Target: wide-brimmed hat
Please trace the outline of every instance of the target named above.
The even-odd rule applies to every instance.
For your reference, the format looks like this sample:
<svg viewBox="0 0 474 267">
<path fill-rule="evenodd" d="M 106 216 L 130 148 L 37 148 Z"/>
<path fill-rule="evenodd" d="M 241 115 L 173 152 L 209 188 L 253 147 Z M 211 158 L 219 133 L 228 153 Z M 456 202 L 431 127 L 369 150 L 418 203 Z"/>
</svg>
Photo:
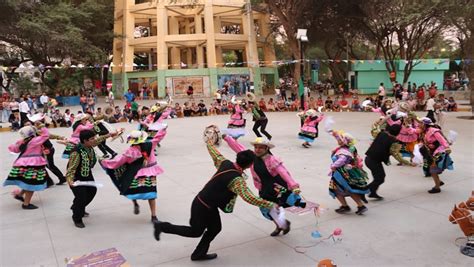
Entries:
<svg viewBox="0 0 474 267">
<path fill-rule="evenodd" d="M 75 118 L 75 122 L 80 121 L 84 119 L 88 119 L 90 115 L 86 113 L 82 113 L 78 114 Z"/>
<path fill-rule="evenodd" d="M 160 108 L 156 105 L 153 105 L 150 110 L 150 113 L 154 113 L 158 111 L 159 109 Z"/>
<path fill-rule="evenodd" d="M 411 109 L 410 105 L 406 102 L 402 102 L 397 106 L 399 106 L 399 110 L 405 112 L 409 112 Z"/>
<path fill-rule="evenodd" d="M 332 133 L 336 140 L 341 142 L 341 143 L 345 145 L 350 146 L 354 145 L 356 141 L 354 137 L 350 134 L 341 130 L 335 131 L 332 132 Z"/>
<path fill-rule="evenodd" d="M 36 136 L 36 129 L 32 126 L 23 126 L 19 131 L 20 136 L 24 139 L 31 137 Z"/>
<path fill-rule="evenodd" d="M 263 137 L 260 137 L 256 138 L 253 142 L 249 142 L 253 145 L 264 145 L 268 147 L 270 149 L 275 147 L 275 145 L 271 143 L 271 141 L 267 139 L 261 138 Z"/>
<path fill-rule="evenodd" d="M 433 121 L 429 118 L 427 117 L 423 117 L 422 119 L 421 117 L 421 122 L 426 125 L 434 125 Z"/>
<path fill-rule="evenodd" d="M 312 109 L 310 109 L 306 111 L 305 115 L 308 116 L 313 117 L 318 115 L 316 114 L 318 114 L 316 110 Z"/>
<path fill-rule="evenodd" d="M 138 144 L 145 143 L 148 137 L 148 133 L 147 133 L 143 131 L 133 130 L 127 137 L 127 143 L 134 145 Z"/>
<path fill-rule="evenodd" d="M 28 120 L 34 123 L 38 121 L 39 121 L 43 120 L 45 116 L 43 116 L 45 115 L 41 113 L 37 113 L 33 115 L 28 114 L 27 116 Z"/>
</svg>

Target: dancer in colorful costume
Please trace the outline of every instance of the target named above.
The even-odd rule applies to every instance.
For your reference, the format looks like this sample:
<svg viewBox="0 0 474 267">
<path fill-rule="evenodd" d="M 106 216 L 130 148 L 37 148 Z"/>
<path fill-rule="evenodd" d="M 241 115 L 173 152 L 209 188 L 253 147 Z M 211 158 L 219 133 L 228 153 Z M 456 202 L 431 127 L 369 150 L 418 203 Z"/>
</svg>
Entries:
<svg viewBox="0 0 474 267">
<path fill-rule="evenodd" d="M 73 125 L 72 124 L 73 133 L 68 141 L 66 145 L 66 147 L 62 155 L 63 158 L 68 159 L 70 156 L 72 149 L 73 151 L 74 146 L 80 143 L 79 136 L 80 136 L 80 132 L 86 130 L 91 130 L 94 128 L 94 124 L 92 124 L 89 120 L 90 115 L 83 113 L 76 115 Z"/>
<path fill-rule="evenodd" d="M 380 200 L 384 198 L 376 193 L 380 185 L 384 183 L 386 175 L 382 163 L 386 165 L 390 164 L 389 156 L 393 156 L 398 161 L 404 165 L 416 166 L 416 163 L 411 163 L 403 158 L 400 152 L 401 146 L 397 141 L 396 137 L 400 132 L 401 127 L 398 123 L 393 125 L 389 126 L 378 134 L 370 146 L 366 153 L 365 164 L 371 171 L 373 177 L 373 181 L 368 186 L 370 190 L 368 197 Z"/>
<path fill-rule="evenodd" d="M 132 131 L 128 138 L 128 142 L 131 146 L 123 154 L 118 156 L 114 159 L 108 160 L 102 160 L 100 163 L 119 190 L 122 195 L 133 201 L 134 207 L 134 214 L 139 214 L 139 206 L 137 200 L 148 200 L 150 208 L 152 222 L 159 222 L 156 215 L 157 181 L 157 176 L 163 173 L 163 169 L 157 164 L 156 158 L 153 152 L 158 143 L 166 136 L 166 128 L 162 128 L 149 143 L 147 140 L 148 134 L 143 131 Z"/>
<path fill-rule="evenodd" d="M 79 144 L 76 145 L 71 152 L 67 167 L 66 179 L 74 195 L 73 203 L 71 207 L 72 213 L 73 211 L 72 219 L 76 227 L 81 228 L 85 227 L 82 218 L 89 215 L 85 210 L 86 206 L 92 201 L 96 194 L 97 190 L 92 170 L 97 161 L 96 155 L 93 147 L 96 146 L 109 137 L 117 136 L 117 132 L 107 134 L 102 136 L 96 137 L 96 132 L 92 130 L 82 130 L 79 135 Z"/>
<path fill-rule="evenodd" d="M 322 114 L 318 115 L 317 111 L 313 109 L 308 109 L 304 114 L 304 122 L 300 132 L 298 135 L 299 139 L 303 140 L 305 142 L 301 145 L 306 148 L 309 148 L 314 141 L 314 139 L 318 137 L 318 124 L 324 119 L 324 115 Z"/>
<path fill-rule="evenodd" d="M 268 140 L 258 137 L 251 143 L 254 147 L 254 152 L 256 156 L 250 169 L 252 174 L 255 186 L 259 192 L 259 196 L 266 200 L 274 202 L 283 207 L 298 206 L 305 207 L 305 202 L 301 199 L 299 184 L 293 178 L 280 159 L 273 155 L 270 150 L 274 145 Z M 227 143 L 231 149 L 237 153 L 247 149 L 236 140 L 224 134 L 223 138 Z M 271 234 L 271 236 L 278 236 L 282 230 L 284 235 L 290 231 L 290 222 L 286 221 L 289 226 L 285 229 L 281 229 L 277 223 L 276 228 Z M 268 209 L 261 209 L 262 215 L 266 218 L 275 222 L 275 218 L 271 217 Z"/>
<path fill-rule="evenodd" d="M 253 121 L 255 122 L 253 128 L 254 133 L 258 136 L 256 137 L 262 137 L 262 134 L 266 136 L 268 140 L 272 140 L 272 136 L 266 131 L 266 127 L 268 123 L 268 119 L 265 114 L 263 110 L 253 101 L 249 101 L 249 106 L 251 110 L 253 117 Z M 259 129 L 260 127 L 260 131 L 259 133 Z"/>
<path fill-rule="evenodd" d="M 358 208 L 357 209 L 356 214 L 361 215 L 368 210 L 364 205 L 362 201 L 366 202 L 365 195 L 369 193 L 367 182 L 368 182 L 367 174 L 363 169 L 363 161 L 359 156 L 355 144 L 355 140 L 350 134 L 339 131 L 329 130 L 329 133 L 333 135 L 338 142 L 338 146 L 332 151 L 331 155 L 332 163 L 330 167 L 331 169 L 331 179 L 329 185 L 329 193 L 333 198 L 337 198 L 341 205 L 338 209 L 334 210 L 338 213 L 344 213 L 350 211 L 351 209 L 348 205 L 345 198 L 349 195 L 356 203 Z"/>
<path fill-rule="evenodd" d="M 47 161 L 46 167 L 58 177 L 59 181 L 56 185 L 62 185 L 66 182 L 66 178 L 56 165 L 55 166 L 54 157 L 55 149 L 52 142 L 49 140 L 61 140 L 63 141 L 68 139 L 62 136 L 56 135 L 50 133 L 48 139 L 43 143 L 42 148 L 43 155 Z M 45 118 L 44 114 L 38 113 L 32 116 L 28 116 L 29 121 L 33 123 L 35 127 L 39 129 L 39 128 L 43 127 L 45 122 Z M 54 185 L 54 183 L 49 174 L 46 179 L 47 183 L 47 187 Z"/>
<path fill-rule="evenodd" d="M 453 161 L 450 156 L 451 152 L 450 145 L 446 138 L 442 133 L 440 127 L 433 123 L 430 118 L 426 117 L 422 119 L 423 125 L 423 130 L 422 134 L 423 146 L 420 151 L 423 156 L 423 170 L 426 176 L 432 175 L 435 185 L 431 190 L 427 191 L 432 194 L 441 192 L 440 186 L 444 185 L 439 176 L 445 169 L 452 170 L 454 169 L 453 165 Z"/>
<path fill-rule="evenodd" d="M 24 126 L 18 131 L 22 139 L 13 144 L 8 147 L 9 151 L 13 153 L 19 153 L 18 158 L 14 161 L 13 166 L 3 186 L 16 185 L 22 189 L 19 194 L 14 195 L 14 198 L 22 202 L 22 208 L 28 210 L 33 209 L 37 209 L 38 207 L 30 203 L 33 195 L 35 191 L 41 191 L 46 189 L 48 174 L 46 170 L 46 166 L 47 162 L 42 153 L 42 146 L 49 137 L 48 129 L 45 127 L 36 128 L 32 126 Z"/>
<path fill-rule="evenodd" d="M 242 101 L 240 100 L 235 101 L 235 96 L 234 96 L 231 101 L 234 105 L 230 119 L 228 122 L 228 125 L 226 130 L 225 133 L 235 139 L 237 139 L 245 135 L 245 132 L 246 120 L 243 115 L 245 111 L 246 110 L 241 107 Z"/>
<path fill-rule="evenodd" d="M 255 196 L 247 186 L 245 180 L 242 176 L 244 170 L 250 167 L 254 161 L 255 154 L 249 150 L 238 152 L 235 163 L 225 159 L 221 153 L 217 150 L 212 141 L 208 140 L 207 147 L 217 169 L 217 171 L 193 200 L 191 207 L 191 211 L 190 226 L 182 226 L 176 225 L 166 222 L 155 223 L 155 230 L 154 235 L 156 240 L 160 240 L 160 233 L 167 233 L 196 238 L 202 236 L 201 240 L 191 256 L 191 261 L 209 260 L 217 258 L 217 254 L 214 253 L 208 254 L 211 241 L 220 233 L 222 227 L 219 209 L 226 213 L 232 213 L 238 195 L 251 205 L 265 208 L 275 208 L 276 204 Z"/>
<path fill-rule="evenodd" d="M 154 136 L 162 129 L 167 127 L 163 122 L 170 114 L 172 110 L 168 103 L 162 103 L 160 102 L 150 108 L 150 115 L 146 116 L 144 120 L 140 122 L 139 130 L 145 130 L 148 135 L 148 141 L 153 140 Z M 160 145 L 158 142 L 158 148 Z"/>
</svg>

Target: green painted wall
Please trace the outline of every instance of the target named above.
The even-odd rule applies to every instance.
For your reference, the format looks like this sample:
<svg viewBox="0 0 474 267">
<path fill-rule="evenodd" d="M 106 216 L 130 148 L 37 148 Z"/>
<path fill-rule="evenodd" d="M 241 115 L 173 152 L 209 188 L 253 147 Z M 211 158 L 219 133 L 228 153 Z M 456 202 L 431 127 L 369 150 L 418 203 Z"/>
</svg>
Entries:
<svg viewBox="0 0 474 267">
<path fill-rule="evenodd" d="M 139 71 L 123 73 L 112 75 L 113 89 L 116 93 L 121 94 L 128 90 L 128 81 L 129 79 L 146 78 L 156 77 L 158 82 L 158 97 L 163 98 L 165 95 L 164 87 L 166 86 L 166 78 L 171 77 L 194 76 L 210 76 L 210 92 L 212 96 L 218 88 L 218 75 L 232 74 L 241 75 L 250 75 L 250 68 L 205 68 L 203 69 L 176 69 L 152 71 Z M 277 68 L 265 67 L 261 68 L 253 68 L 254 87 L 257 95 L 262 95 L 261 82 L 261 75 L 270 74 L 275 75 L 275 80 L 278 80 L 278 73 Z M 127 81 L 123 84 L 122 81 Z M 122 88 L 123 86 L 123 90 L 119 90 Z"/>
<path fill-rule="evenodd" d="M 388 72 L 387 72 L 384 61 L 380 60 L 376 60 L 372 62 L 364 61 L 363 63 L 357 62 L 353 65 L 353 69 L 356 73 L 357 84 L 356 85 L 360 92 L 366 94 L 376 93 L 379 85 L 382 81 L 386 88 L 392 88 L 391 83 Z M 444 77 L 444 71 L 449 69 L 449 59 L 431 59 L 429 60 L 421 60 L 413 69 L 408 81 L 420 85 L 423 83 L 428 84 L 432 81 L 436 82 L 438 88 L 442 88 Z M 403 77 L 403 70 L 406 64 L 405 61 L 402 60 L 397 62 L 396 80 L 402 83 Z"/>
</svg>

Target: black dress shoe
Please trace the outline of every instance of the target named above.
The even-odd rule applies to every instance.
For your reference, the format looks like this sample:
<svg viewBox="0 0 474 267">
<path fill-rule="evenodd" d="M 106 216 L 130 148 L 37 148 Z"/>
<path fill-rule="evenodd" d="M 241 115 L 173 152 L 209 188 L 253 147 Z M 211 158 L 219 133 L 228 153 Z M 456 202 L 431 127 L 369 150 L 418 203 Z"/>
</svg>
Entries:
<svg viewBox="0 0 474 267">
<path fill-rule="evenodd" d="M 90 214 L 88 212 L 84 212 L 84 216 L 82 217 L 89 217 Z"/>
<path fill-rule="evenodd" d="M 282 229 L 281 229 L 277 227 L 276 228 L 270 235 L 273 236 L 278 236 L 280 233 Z"/>
<path fill-rule="evenodd" d="M 377 200 L 383 200 L 383 197 L 378 195 L 379 194 L 374 193 L 370 193 L 368 196 L 369 198 L 373 198 Z"/>
<path fill-rule="evenodd" d="M 22 208 L 26 210 L 28 210 L 37 209 L 38 207 L 32 204 L 30 204 L 26 205 L 22 204 Z"/>
<path fill-rule="evenodd" d="M 74 222 L 74 225 L 79 228 L 85 228 L 85 226 L 83 222 Z"/>
<path fill-rule="evenodd" d="M 134 204 L 134 211 L 133 211 L 135 215 L 138 215 L 140 213 L 140 209 L 138 204 Z"/>
<path fill-rule="evenodd" d="M 283 235 L 285 235 L 290 232 L 291 228 L 291 222 L 287 220 L 286 219 L 287 227 L 286 229 L 283 229 Z"/>
<path fill-rule="evenodd" d="M 348 206 L 340 206 L 340 208 L 336 209 L 335 212 L 341 214 L 345 213 L 350 211 L 352 209 Z"/>
<path fill-rule="evenodd" d="M 154 223 L 154 236 L 157 241 L 161 240 L 160 239 L 160 235 L 162 231 L 161 230 L 161 222 L 157 222 L 159 223 Z"/>
<path fill-rule="evenodd" d="M 208 254 L 197 256 L 192 255 L 191 258 L 192 261 L 198 261 L 207 260 L 211 260 L 217 258 L 217 254 L 215 253 L 210 253 L 212 254 Z"/>
<path fill-rule="evenodd" d="M 354 212 L 358 215 L 361 215 L 368 210 L 368 208 L 364 206 L 359 206 L 361 207 L 358 207 L 356 212 Z"/>
<path fill-rule="evenodd" d="M 433 194 L 442 192 L 441 191 L 441 189 L 440 188 L 436 188 L 434 187 L 430 190 L 428 190 L 428 193 Z"/>
<path fill-rule="evenodd" d="M 20 201 L 23 202 L 24 202 L 24 197 L 20 195 L 14 195 L 14 197 L 15 199 Z"/>
</svg>

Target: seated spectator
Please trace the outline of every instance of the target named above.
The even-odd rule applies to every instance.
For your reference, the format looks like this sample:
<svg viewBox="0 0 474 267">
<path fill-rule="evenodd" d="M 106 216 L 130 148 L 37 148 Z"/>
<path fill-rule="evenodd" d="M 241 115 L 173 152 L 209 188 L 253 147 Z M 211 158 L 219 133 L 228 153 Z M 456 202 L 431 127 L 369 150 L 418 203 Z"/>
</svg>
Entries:
<svg viewBox="0 0 474 267">
<path fill-rule="evenodd" d="M 11 123 L 11 131 L 18 131 L 20 128 L 20 114 L 18 110 L 16 110 L 11 113 L 8 121 Z"/>
<path fill-rule="evenodd" d="M 129 120 L 130 117 L 131 119 L 132 113 L 130 108 L 129 106 L 131 105 L 125 105 L 123 110 L 123 114 L 122 118 L 126 119 L 124 120 Z"/>
<path fill-rule="evenodd" d="M 328 111 L 332 111 L 333 109 L 333 101 L 332 101 L 330 96 L 328 96 L 325 102 L 325 110 Z"/>
<path fill-rule="evenodd" d="M 416 98 L 415 100 L 413 96 L 409 96 L 407 102 L 410 108 L 410 110 L 414 111 L 415 109 L 416 111 L 417 102 Z"/>
<path fill-rule="evenodd" d="M 280 112 L 285 111 L 287 111 L 287 108 L 284 100 L 283 99 L 279 99 L 281 100 L 278 100 L 276 106 L 276 110 Z"/>
<path fill-rule="evenodd" d="M 231 102 L 227 102 L 227 108 L 229 113 L 232 113 L 234 110 L 234 106 Z"/>
<path fill-rule="evenodd" d="M 107 107 L 105 111 L 104 118 L 105 121 L 109 123 L 116 123 L 118 122 L 113 115 L 114 115 L 113 113 L 113 109 L 111 107 Z"/>
<path fill-rule="evenodd" d="M 270 98 L 268 102 L 267 103 L 267 110 L 270 111 L 274 111 L 272 112 L 276 111 L 275 102 L 274 104 L 273 98 Z"/>
<path fill-rule="evenodd" d="M 222 100 L 222 103 L 220 107 L 221 107 L 221 114 L 228 114 L 229 110 L 228 108 L 228 104 L 226 100 Z"/>
<path fill-rule="evenodd" d="M 71 114 L 70 109 L 66 109 L 64 115 L 64 119 L 66 123 L 67 127 L 71 127 L 72 123 L 74 120 L 73 114 Z"/>
<path fill-rule="evenodd" d="M 192 116 L 196 116 L 200 114 L 200 112 L 199 108 L 194 101 L 192 102 L 191 103 L 191 107 L 190 107 L 192 112 Z"/>
<path fill-rule="evenodd" d="M 298 111 L 298 109 L 300 105 L 300 101 L 301 100 L 297 99 L 294 101 L 289 101 L 289 105 L 290 104 L 288 108 L 290 112 L 291 111 Z"/>
<path fill-rule="evenodd" d="M 197 105 L 199 110 L 199 115 L 202 116 L 207 116 L 207 112 L 208 112 L 207 108 L 204 102 L 204 100 L 200 100 L 199 104 Z"/>
<path fill-rule="evenodd" d="M 192 113 L 192 110 L 190 105 L 189 102 L 186 101 L 184 104 L 183 113 L 185 118 L 186 117 L 191 117 Z"/>
<path fill-rule="evenodd" d="M 123 114 L 122 113 L 119 106 L 115 106 L 115 108 L 113 116 L 118 122 L 121 121 L 122 121 Z"/>
<path fill-rule="evenodd" d="M 349 104 L 349 103 L 345 98 L 343 95 L 342 99 L 339 104 L 340 104 L 341 111 L 350 111 Z"/>
<path fill-rule="evenodd" d="M 322 98 L 323 97 L 319 96 L 316 102 L 316 109 L 318 109 L 320 107 L 324 107 L 324 103 Z"/>
<path fill-rule="evenodd" d="M 454 99 L 453 97 L 449 97 L 448 102 L 449 102 L 448 104 L 447 111 L 457 111 L 457 104 Z"/>
<path fill-rule="evenodd" d="M 177 117 L 180 118 L 184 117 L 183 109 L 180 105 L 179 103 L 175 103 L 174 109 L 174 113 L 175 112 Z"/>
<path fill-rule="evenodd" d="M 259 102 L 258 101 L 259 108 L 265 112 L 267 111 L 266 103 L 265 102 L 264 98 L 261 98 Z"/>
<path fill-rule="evenodd" d="M 333 105 L 332 110 L 336 112 L 340 112 L 341 111 L 341 107 L 339 98 L 337 95 L 334 100 L 334 101 Z"/>
<path fill-rule="evenodd" d="M 51 117 L 54 127 L 67 127 L 66 120 L 65 122 L 64 116 L 60 111 L 58 108 L 56 108 L 51 116 Z"/>
<path fill-rule="evenodd" d="M 104 112 L 103 114 L 102 109 L 101 107 L 98 107 L 96 111 L 95 116 L 96 117 L 100 118 L 104 116 Z"/>
<path fill-rule="evenodd" d="M 315 101 L 314 97 L 310 97 L 309 99 L 309 103 L 307 100 L 310 109 L 317 109 L 316 100 Z"/>
<path fill-rule="evenodd" d="M 364 110 L 362 110 L 368 112 L 372 112 L 372 111 L 375 106 L 375 101 L 371 98 L 368 97 L 363 101 L 361 106 L 362 106 Z"/>
<path fill-rule="evenodd" d="M 354 95 L 353 98 L 351 105 L 352 112 L 353 111 L 361 111 L 361 107 L 358 96 Z"/>
<path fill-rule="evenodd" d="M 219 104 L 217 100 L 214 100 L 211 104 L 209 108 L 209 115 L 216 115 L 220 114 L 221 110 L 220 104 Z"/>
</svg>

